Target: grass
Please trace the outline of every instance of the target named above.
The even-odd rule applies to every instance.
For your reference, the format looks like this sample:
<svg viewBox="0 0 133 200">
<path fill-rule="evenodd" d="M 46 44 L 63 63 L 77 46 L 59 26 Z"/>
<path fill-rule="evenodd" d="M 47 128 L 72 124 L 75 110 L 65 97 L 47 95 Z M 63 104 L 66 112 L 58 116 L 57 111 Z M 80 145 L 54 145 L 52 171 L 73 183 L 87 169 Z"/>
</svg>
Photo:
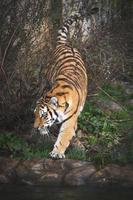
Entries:
<svg viewBox="0 0 133 200">
<path fill-rule="evenodd" d="M 80 160 L 84 160 L 82 161 L 87 160 L 86 156 L 86 152 L 80 149 L 76 148 L 70 148 L 67 153 L 66 156 L 66 158 L 71 159 Z"/>
<path fill-rule="evenodd" d="M 0 136 L 0 146 L 1 154 L 7 155 L 13 158 L 20 159 L 31 159 L 37 157 L 42 158 L 47 158 L 49 154 L 51 146 L 51 143 L 47 142 L 46 142 L 42 140 L 39 142 L 37 142 L 29 143 L 26 139 L 19 136 L 14 133 L 10 133 L 6 132 L 8 133 L 1 133 Z"/>
<path fill-rule="evenodd" d="M 29 143 L 23 138 L 19 136 L 18 136 L 14 133 L 10 133 L 6 132 L 8 133 L 1 133 L 0 136 L 0 146 L 1 154 L 10 156 L 12 158 L 19 159 L 23 159 L 42 158 L 48 158 L 49 156 L 49 154 L 52 149 L 52 144 L 50 141 L 46 141 L 41 139 L 39 142 L 39 140 L 36 142 Z M 79 149 L 75 148 L 72 148 L 68 150 L 66 158 L 71 159 L 82 160 L 86 160 L 86 156 L 85 152 Z M 39 136 L 37 137 L 39 138 Z"/>
</svg>

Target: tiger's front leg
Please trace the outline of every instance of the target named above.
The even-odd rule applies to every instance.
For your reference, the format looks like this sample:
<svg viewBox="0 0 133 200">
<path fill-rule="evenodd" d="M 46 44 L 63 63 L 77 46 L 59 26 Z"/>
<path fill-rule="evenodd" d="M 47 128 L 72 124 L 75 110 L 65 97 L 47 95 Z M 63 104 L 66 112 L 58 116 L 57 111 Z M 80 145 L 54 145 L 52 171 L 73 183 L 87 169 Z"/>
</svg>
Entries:
<svg viewBox="0 0 133 200">
<path fill-rule="evenodd" d="M 56 143 L 55 143 L 53 151 L 50 154 L 50 156 L 53 158 L 65 158 L 65 154 L 64 154 L 66 150 L 67 146 L 68 147 L 73 136 L 75 136 L 75 132 L 77 127 L 77 117 L 71 117 L 71 118 L 63 123 L 60 129 L 60 130 Z"/>
</svg>

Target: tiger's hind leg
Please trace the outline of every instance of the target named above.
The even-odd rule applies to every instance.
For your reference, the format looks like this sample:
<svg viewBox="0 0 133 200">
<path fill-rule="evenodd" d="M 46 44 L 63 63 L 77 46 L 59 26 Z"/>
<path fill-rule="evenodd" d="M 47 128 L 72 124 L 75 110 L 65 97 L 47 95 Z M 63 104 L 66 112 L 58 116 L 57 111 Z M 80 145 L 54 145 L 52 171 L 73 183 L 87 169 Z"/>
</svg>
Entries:
<svg viewBox="0 0 133 200">
<path fill-rule="evenodd" d="M 50 154 L 51 157 L 54 158 L 65 158 L 65 154 L 64 154 L 67 148 L 68 147 L 73 136 L 75 136 L 75 132 L 77 127 L 77 117 L 71 117 L 71 118 L 63 123 L 60 129 L 60 131 L 56 142 L 54 146 L 53 150 Z"/>
</svg>

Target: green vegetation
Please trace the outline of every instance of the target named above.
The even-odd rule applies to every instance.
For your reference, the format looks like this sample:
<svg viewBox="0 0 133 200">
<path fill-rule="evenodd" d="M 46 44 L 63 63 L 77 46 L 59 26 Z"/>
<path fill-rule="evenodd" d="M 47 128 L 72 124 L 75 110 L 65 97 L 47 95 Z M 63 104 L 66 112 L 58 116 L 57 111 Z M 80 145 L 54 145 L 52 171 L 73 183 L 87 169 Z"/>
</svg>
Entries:
<svg viewBox="0 0 133 200">
<path fill-rule="evenodd" d="M 32 137 L 38 137 L 38 139 L 36 138 L 36 142 L 34 141 L 33 143 L 33 141 L 29 143 L 26 139 L 19 136 L 14 133 L 7 133 L 9 132 L 1 134 L 0 135 L 0 151 L 2 155 L 10 156 L 11 158 L 22 159 L 42 158 L 47 158 L 49 157 L 49 153 L 52 149 L 52 144 L 50 141 L 42 139 L 38 140 L 42 136 L 34 136 Z M 68 150 L 66 158 L 73 159 L 82 160 L 86 160 L 86 154 L 85 152 L 81 150 L 76 148 L 73 148 Z"/>
<path fill-rule="evenodd" d="M 86 103 L 83 111 L 79 118 L 78 129 L 80 129 L 82 133 L 80 140 L 85 147 L 85 151 L 74 147 L 69 148 L 66 153 L 66 158 L 73 159 L 93 161 L 100 166 L 111 162 L 128 163 L 133 163 L 133 128 L 132 115 L 133 105 L 128 103 L 129 100 L 132 99 L 132 95 L 125 93 L 123 88 L 118 85 L 106 85 L 100 91 L 99 89 L 98 95 L 93 97 L 88 101 Z M 12 158 L 25 159 L 30 159 L 35 157 L 44 158 L 49 157 L 49 153 L 52 149 L 53 143 L 49 140 L 46 141 L 45 137 L 42 141 L 42 136 L 36 135 L 33 136 L 30 141 L 25 139 L 25 137 L 21 137 L 13 133 L 0 133 L 0 148 L 1 154 L 11 156 Z M 97 105 L 98 101 L 107 103 L 112 99 L 120 105 L 120 109 L 111 111 L 109 106 L 109 110 L 101 106 L 103 104 Z"/>
<path fill-rule="evenodd" d="M 122 85 L 118 84 L 108 84 L 104 85 L 102 89 L 104 90 L 99 93 L 99 98 L 104 99 L 108 99 L 110 95 L 110 99 L 111 98 L 113 99 L 111 100 L 118 101 L 116 102 L 122 106 L 122 108 L 126 108 L 124 109 L 130 112 L 133 111 L 133 105 L 128 105 L 128 100 L 133 99 L 133 92 L 129 91 L 131 92 L 128 94 L 125 92 L 125 88 Z"/>
<path fill-rule="evenodd" d="M 109 162 L 115 162 L 126 163 L 133 162 L 133 134 L 132 129 L 133 131 L 133 126 L 132 115 L 133 105 L 128 105 L 127 101 L 132 98 L 132 94 L 126 94 L 123 87 L 119 85 L 106 85 L 100 90 L 99 94 L 90 101 L 87 101 L 83 111 L 79 119 L 79 128 L 84 132 L 88 134 L 81 139 L 85 142 L 87 154 L 87 159 L 92 160 L 100 165 L 104 165 Z M 110 107 L 105 109 L 101 106 L 96 106 L 95 103 L 100 100 L 102 106 L 103 102 L 108 104 L 108 101 L 110 101 L 110 97 L 113 101 L 117 102 L 121 109 L 110 111 Z"/>
<path fill-rule="evenodd" d="M 86 160 L 87 159 L 86 154 L 86 152 L 78 148 L 74 148 L 76 147 L 72 148 L 69 148 L 67 154 L 66 153 L 66 158 L 70 159 L 81 160 Z"/>
<path fill-rule="evenodd" d="M 30 142 L 26 141 L 26 139 L 19 136 L 14 133 L 7 133 L 9 132 L 1 134 L 0 135 L 0 149 L 1 155 L 4 155 L 12 157 L 10 158 L 23 159 L 42 158 L 47 158 L 49 157 L 49 153 L 52 149 L 52 144 L 48 139 L 47 142 L 44 138 L 43 141 L 41 136 L 32 136 L 35 137 L 39 137 L 37 138 L 33 138 L 36 139 L 36 143 L 35 141 Z M 68 150 L 66 158 L 73 159 L 82 160 L 86 160 L 86 154 L 85 152 L 81 150 L 76 148 L 73 148 Z"/>
<path fill-rule="evenodd" d="M 14 133 L 1 133 L 0 136 L 0 145 L 1 155 L 3 151 L 3 155 L 4 154 L 9 156 L 13 158 L 22 159 L 29 159 L 37 157 L 41 158 L 41 157 L 45 158 L 48 157 L 50 150 L 51 146 L 50 142 L 46 142 L 43 140 L 35 142 L 30 143 L 23 138 L 19 136 Z"/>
</svg>

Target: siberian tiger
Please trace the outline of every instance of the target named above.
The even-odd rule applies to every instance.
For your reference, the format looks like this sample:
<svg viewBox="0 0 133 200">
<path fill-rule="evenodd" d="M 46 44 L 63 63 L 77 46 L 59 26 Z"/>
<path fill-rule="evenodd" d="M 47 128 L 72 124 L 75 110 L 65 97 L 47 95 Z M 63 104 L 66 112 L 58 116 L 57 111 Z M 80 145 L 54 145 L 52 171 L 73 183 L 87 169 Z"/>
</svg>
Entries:
<svg viewBox="0 0 133 200">
<path fill-rule="evenodd" d="M 78 117 L 83 109 L 85 103 L 87 92 L 87 75 L 85 65 L 78 50 L 69 46 L 67 40 L 69 28 L 71 24 L 75 21 L 80 18 L 78 15 L 73 15 L 69 19 L 65 21 L 62 27 L 58 32 L 57 40 L 57 44 L 53 54 L 53 63 L 48 67 L 48 71 L 46 76 L 52 87 L 47 93 L 42 95 L 42 96 L 37 102 L 34 112 L 35 115 L 34 128 L 38 128 L 40 130 L 40 134 L 47 134 L 49 128 L 55 123 L 61 124 L 58 137 L 53 149 L 50 155 L 53 158 L 65 158 L 65 152 L 70 143 L 71 139 L 75 136 L 75 132 L 77 128 L 77 121 Z"/>
</svg>

